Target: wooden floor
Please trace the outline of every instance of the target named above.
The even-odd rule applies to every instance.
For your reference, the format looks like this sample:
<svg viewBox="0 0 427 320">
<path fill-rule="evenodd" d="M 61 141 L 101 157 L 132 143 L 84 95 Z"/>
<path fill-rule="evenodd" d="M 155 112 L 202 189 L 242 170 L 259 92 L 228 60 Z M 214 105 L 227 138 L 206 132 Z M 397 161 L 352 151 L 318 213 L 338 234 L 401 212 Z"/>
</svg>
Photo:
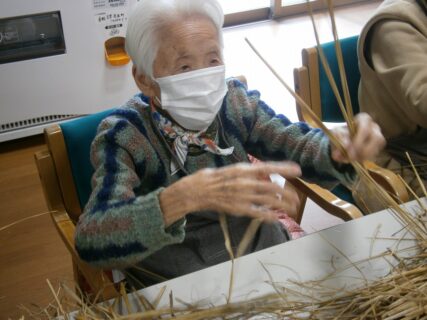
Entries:
<svg viewBox="0 0 427 320">
<path fill-rule="evenodd" d="M 55 287 L 59 280 L 72 280 L 71 259 L 58 236 L 48 215 L 32 219 L 3 230 L 1 228 L 20 219 L 47 212 L 33 157 L 34 152 L 43 148 L 43 140 L 41 136 L 29 138 L 0 144 L 0 319 L 16 319 L 24 313 L 16 307 L 21 304 L 28 306 L 35 304 L 46 306 L 52 298 L 45 281 L 48 277 Z M 300 52 L 303 47 L 313 46 L 315 42 L 308 17 L 300 16 L 280 21 L 274 21 L 227 29 L 224 36 L 226 50 L 225 55 L 228 75 L 244 74 L 248 80 L 250 87 L 261 91 L 264 99 L 278 111 L 285 114 L 292 120 L 297 120 L 294 103 L 290 96 L 286 96 L 280 84 L 253 54 L 243 40 L 247 35 L 260 49 L 290 84 L 292 84 L 292 68 L 300 65 Z M 379 2 L 370 1 L 356 6 L 343 8 L 335 11 L 341 37 L 357 34 Z M 332 216 L 319 215 L 315 216 L 311 214 L 319 210 L 305 210 L 303 224 L 307 231 L 318 230 L 339 222 L 327 220 Z M 322 41 L 330 41 L 332 37 L 328 24 L 327 14 L 318 14 Z"/>
<path fill-rule="evenodd" d="M 46 307 L 53 297 L 49 292 L 46 281 L 47 277 L 54 286 L 61 280 L 72 280 L 72 274 L 71 259 L 65 247 L 57 234 L 49 215 L 43 215 L 0 231 L 0 319 L 17 319 L 19 315 L 25 314 L 17 306 L 23 304 L 29 307 L 34 303 Z M 0 228 L 26 217 L 30 217 L 47 211 L 33 156 L 35 152 L 44 148 L 43 136 L 34 137 L 0 144 Z"/>
</svg>

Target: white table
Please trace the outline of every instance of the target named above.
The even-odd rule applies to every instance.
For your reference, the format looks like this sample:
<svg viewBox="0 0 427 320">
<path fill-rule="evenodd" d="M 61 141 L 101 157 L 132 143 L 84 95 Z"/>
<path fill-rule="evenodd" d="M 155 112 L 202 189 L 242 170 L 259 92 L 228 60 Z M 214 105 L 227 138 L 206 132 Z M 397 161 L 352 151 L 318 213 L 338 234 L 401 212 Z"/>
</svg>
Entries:
<svg viewBox="0 0 427 320">
<path fill-rule="evenodd" d="M 384 276 L 390 272 L 390 264 L 384 259 L 377 259 L 358 264 L 358 268 L 363 272 L 363 277 L 355 267 L 348 268 L 351 263 L 358 262 L 382 253 L 389 249 L 397 250 L 413 247 L 415 243 L 410 234 L 406 232 L 390 211 L 383 211 L 314 233 L 297 240 L 292 241 L 263 250 L 240 258 L 235 261 L 235 277 L 234 288 L 231 301 L 235 302 L 274 292 L 273 287 L 268 283 L 269 275 L 263 267 L 267 268 L 274 281 L 282 284 L 294 280 L 301 282 L 322 279 L 329 275 L 334 274 L 327 282 L 328 286 L 335 288 L 349 288 L 359 284 L 366 279 L 373 280 Z M 157 307 L 168 307 L 170 292 L 184 302 L 199 306 L 224 304 L 228 295 L 231 262 L 227 262 L 147 288 L 140 291 L 149 301 L 154 301 L 163 287 L 167 287 Z M 411 202 L 405 205 L 412 213 L 420 209 L 416 202 Z M 178 301 L 174 301 L 174 307 L 183 306 Z M 390 257 L 389 262 L 397 263 Z M 406 240 L 398 242 L 403 236 Z M 129 295 L 131 301 L 135 297 Z M 411 254 L 410 250 L 404 254 Z M 426 205 L 427 201 L 423 200 Z"/>
</svg>

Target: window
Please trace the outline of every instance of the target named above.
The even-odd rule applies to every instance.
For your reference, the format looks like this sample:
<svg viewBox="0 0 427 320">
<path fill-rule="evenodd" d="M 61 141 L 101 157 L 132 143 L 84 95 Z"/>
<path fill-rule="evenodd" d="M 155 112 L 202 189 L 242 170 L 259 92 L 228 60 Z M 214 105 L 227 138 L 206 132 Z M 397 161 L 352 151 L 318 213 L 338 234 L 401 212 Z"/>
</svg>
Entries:
<svg viewBox="0 0 427 320">
<path fill-rule="evenodd" d="M 301 4 L 307 2 L 304 0 L 282 0 L 281 3 L 281 5 L 282 7 L 287 6 L 298 4 Z M 314 0 L 310 0 L 312 1 Z"/>
<path fill-rule="evenodd" d="M 270 11 L 271 0 L 219 0 L 224 12 L 225 16 L 225 21 L 224 26 L 236 25 L 250 22 L 254 21 L 265 20 L 269 19 Z"/>
<path fill-rule="evenodd" d="M 307 0 L 272 0 L 272 18 L 277 18 L 290 15 L 299 14 L 307 12 Z M 313 10 L 326 9 L 327 7 L 327 1 L 323 0 L 310 0 Z M 349 4 L 363 1 L 365 0 L 333 0 L 332 2 L 334 6 Z"/>
<path fill-rule="evenodd" d="M 270 0 L 219 0 L 220 3 L 223 9 L 225 14 L 231 14 L 239 12 L 246 12 L 263 8 L 269 8 L 270 6 Z"/>
<path fill-rule="evenodd" d="M 223 8 L 225 16 L 225 21 L 224 26 L 236 25 L 256 21 L 278 18 L 289 15 L 305 13 L 307 10 L 306 0 L 218 0 Z M 327 8 L 326 0 L 310 0 L 314 10 L 317 10 Z M 364 1 L 366 0 L 334 0 L 334 6 Z"/>
</svg>

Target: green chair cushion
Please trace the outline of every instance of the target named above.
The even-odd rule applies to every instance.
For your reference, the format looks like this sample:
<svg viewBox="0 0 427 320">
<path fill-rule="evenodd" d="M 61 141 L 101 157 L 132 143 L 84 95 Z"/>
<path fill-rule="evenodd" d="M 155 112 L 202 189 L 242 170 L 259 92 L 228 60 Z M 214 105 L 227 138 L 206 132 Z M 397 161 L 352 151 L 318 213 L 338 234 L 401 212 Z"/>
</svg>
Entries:
<svg viewBox="0 0 427 320">
<path fill-rule="evenodd" d="M 107 116 L 114 111 L 114 109 L 110 109 L 98 113 L 71 120 L 60 124 L 61 129 L 64 137 L 73 176 L 81 208 L 83 209 L 88 200 L 92 190 L 91 183 L 91 179 L 94 171 L 90 161 L 90 149 L 92 141 L 96 134 L 99 123 Z"/>
<path fill-rule="evenodd" d="M 358 93 L 358 89 L 360 78 L 360 73 L 358 65 L 357 48 L 358 36 L 354 36 L 349 38 L 341 39 L 340 41 L 349 89 L 354 114 L 359 113 Z M 320 61 L 319 55 L 319 73 L 322 121 L 329 122 L 345 122 L 335 96 L 330 85 L 324 69 Z M 321 45 L 324 53 L 327 59 L 333 76 L 340 92 L 340 95 L 344 102 L 344 97 L 341 84 L 338 63 L 336 58 L 335 43 L 329 42 Z M 330 191 L 343 200 L 353 204 L 355 204 L 351 191 L 347 189 L 344 185 L 340 184 Z"/>
<path fill-rule="evenodd" d="M 354 36 L 349 38 L 341 39 L 340 41 L 350 94 L 354 114 L 359 113 L 358 93 L 358 89 L 360 78 L 360 74 L 358 65 L 357 48 L 358 36 Z M 343 122 L 344 119 L 323 67 L 319 56 L 319 70 L 320 92 L 321 99 L 322 121 L 329 122 Z M 321 45 L 335 80 L 340 91 L 340 95 L 344 101 L 337 59 L 336 60 L 335 43 L 333 42 L 329 42 Z"/>
</svg>

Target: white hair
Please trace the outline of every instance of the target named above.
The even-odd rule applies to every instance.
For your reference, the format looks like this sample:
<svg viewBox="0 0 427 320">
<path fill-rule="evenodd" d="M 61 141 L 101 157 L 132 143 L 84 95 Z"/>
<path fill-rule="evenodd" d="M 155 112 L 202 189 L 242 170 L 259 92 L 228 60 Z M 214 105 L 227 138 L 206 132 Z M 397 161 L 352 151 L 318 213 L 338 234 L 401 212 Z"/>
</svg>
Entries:
<svg viewBox="0 0 427 320">
<path fill-rule="evenodd" d="M 133 9 L 128 21 L 126 37 L 126 50 L 137 70 L 138 74 L 143 73 L 153 79 L 153 64 L 156 57 L 160 44 L 159 31 L 169 22 L 177 18 L 186 18 L 193 15 L 201 15 L 210 19 L 217 29 L 221 48 L 223 47 L 222 27 L 224 22 L 224 15 L 221 7 L 217 0 L 141 0 Z"/>
</svg>

